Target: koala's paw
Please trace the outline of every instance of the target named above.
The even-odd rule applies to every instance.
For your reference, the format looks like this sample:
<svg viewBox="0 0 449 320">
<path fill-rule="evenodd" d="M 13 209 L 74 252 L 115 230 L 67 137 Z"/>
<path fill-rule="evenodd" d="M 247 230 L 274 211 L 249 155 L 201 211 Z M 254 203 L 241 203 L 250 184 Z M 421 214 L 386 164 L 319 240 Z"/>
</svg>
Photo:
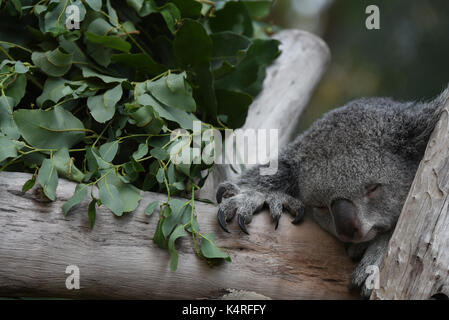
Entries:
<svg viewBox="0 0 449 320">
<path fill-rule="evenodd" d="M 358 288 L 360 289 L 360 295 L 362 299 L 367 299 L 371 296 L 372 288 L 369 288 L 366 282 L 367 279 L 369 275 L 363 267 L 363 271 L 357 267 L 352 276 L 352 280 L 350 286 L 350 290 L 354 290 Z"/>
<path fill-rule="evenodd" d="M 351 284 L 350 289 L 360 288 L 361 299 L 369 299 L 371 295 L 372 290 L 375 286 L 379 284 L 379 267 L 382 261 L 384 252 L 383 247 L 377 243 L 373 243 L 367 250 L 365 254 L 362 259 L 353 272 Z M 382 246 L 383 242 L 380 243 Z"/>
<path fill-rule="evenodd" d="M 250 223 L 254 214 L 261 210 L 267 204 L 271 215 L 275 223 L 275 229 L 277 229 L 280 217 L 284 208 L 296 218 L 291 223 L 299 223 L 302 219 L 304 215 L 304 207 L 300 201 L 286 194 L 274 192 L 274 193 L 267 192 L 267 193 L 254 190 L 243 190 L 233 183 L 229 182 L 223 182 L 218 188 L 216 196 L 219 204 L 219 209 L 217 215 L 219 224 L 225 232 L 230 232 L 227 228 L 227 224 L 236 214 L 239 226 L 244 233 L 249 234 L 245 225 Z"/>
</svg>

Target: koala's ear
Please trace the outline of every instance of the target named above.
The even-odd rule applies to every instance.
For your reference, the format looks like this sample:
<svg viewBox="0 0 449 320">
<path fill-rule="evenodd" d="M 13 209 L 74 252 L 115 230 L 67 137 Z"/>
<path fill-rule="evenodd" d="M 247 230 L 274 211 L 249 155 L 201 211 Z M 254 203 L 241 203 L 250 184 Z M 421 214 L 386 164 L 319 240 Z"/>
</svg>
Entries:
<svg viewBox="0 0 449 320">
<path fill-rule="evenodd" d="M 418 102 L 413 104 L 406 108 L 401 108 L 398 114 L 397 120 L 393 126 L 393 139 L 392 144 L 396 152 L 400 153 L 408 159 L 417 160 L 421 159 L 426 147 L 431 134 L 440 117 L 442 111 L 444 107 L 449 101 L 449 86 L 438 97 L 426 102 Z"/>
</svg>

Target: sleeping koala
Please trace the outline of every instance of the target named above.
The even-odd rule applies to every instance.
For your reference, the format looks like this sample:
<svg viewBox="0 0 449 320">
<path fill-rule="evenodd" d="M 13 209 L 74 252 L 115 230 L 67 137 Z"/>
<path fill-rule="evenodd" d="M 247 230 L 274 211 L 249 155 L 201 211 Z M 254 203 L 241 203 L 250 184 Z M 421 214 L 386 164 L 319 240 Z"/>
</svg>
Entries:
<svg viewBox="0 0 449 320">
<path fill-rule="evenodd" d="M 326 114 L 293 142 L 280 152 L 277 173 L 273 175 L 260 175 L 258 166 L 248 170 L 235 182 L 223 182 L 217 190 L 218 214 L 218 223 L 228 233 L 226 223 L 236 215 L 241 231 L 248 233 L 246 225 L 251 222 L 254 213 L 267 206 L 277 228 L 283 209 L 296 217 L 291 223 L 300 223 L 306 208 L 316 222 L 327 231 L 346 244 L 349 256 L 354 259 L 361 259 L 352 276 L 352 287 L 360 287 L 362 296 L 368 298 L 371 292 L 365 285 L 367 267 L 371 265 L 379 266 L 382 260 L 391 236 L 431 133 L 449 96 L 449 88 L 431 102 L 399 102 L 386 98 L 361 98 Z"/>
</svg>

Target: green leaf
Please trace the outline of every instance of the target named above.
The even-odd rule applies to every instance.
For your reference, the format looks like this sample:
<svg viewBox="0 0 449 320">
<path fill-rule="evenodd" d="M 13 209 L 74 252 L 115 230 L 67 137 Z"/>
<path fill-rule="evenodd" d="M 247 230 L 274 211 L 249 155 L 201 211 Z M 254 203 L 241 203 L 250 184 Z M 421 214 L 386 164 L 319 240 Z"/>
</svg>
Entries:
<svg viewBox="0 0 449 320">
<path fill-rule="evenodd" d="M 44 84 L 44 87 L 42 93 L 36 100 L 38 107 L 42 107 L 46 101 L 51 101 L 57 103 L 61 98 L 66 96 L 72 93 L 74 91 L 69 87 L 65 85 L 69 82 L 63 78 L 54 78 L 48 77 Z"/>
<path fill-rule="evenodd" d="M 126 0 L 127 4 L 138 12 L 140 11 L 145 1 L 146 0 Z"/>
<path fill-rule="evenodd" d="M 19 14 L 20 16 L 22 13 L 22 5 L 20 1 L 21 0 L 11 0 L 11 2 Z"/>
<path fill-rule="evenodd" d="M 31 58 L 34 64 L 42 70 L 47 75 L 56 77 L 60 77 L 67 73 L 70 69 L 72 64 L 73 55 L 68 53 L 63 52 L 59 47 L 51 51 L 41 52 L 33 52 Z"/>
<path fill-rule="evenodd" d="M 15 143 L 11 140 L 4 136 L 0 136 L 0 163 L 6 159 L 9 158 L 13 158 L 17 157 L 17 147 Z"/>
<path fill-rule="evenodd" d="M 216 258 L 225 259 L 225 260 L 230 262 L 231 260 L 230 256 L 226 253 L 221 250 L 216 244 L 212 233 L 208 233 L 203 236 L 203 237 L 201 241 L 201 252 L 205 258 Z"/>
<path fill-rule="evenodd" d="M 56 190 L 58 183 L 58 177 L 56 168 L 52 159 L 44 159 L 38 173 L 37 180 L 43 189 L 44 193 L 50 200 L 54 201 L 56 196 Z"/>
<path fill-rule="evenodd" d="M 12 139 L 18 139 L 20 136 L 17 126 L 14 120 L 13 113 L 14 102 L 13 98 L 3 95 L 0 98 L 0 131 L 7 136 Z"/>
<path fill-rule="evenodd" d="M 85 0 L 88 5 L 95 11 L 100 11 L 102 6 L 102 0 Z"/>
<path fill-rule="evenodd" d="M 35 176 L 34 175 L 33 177 L 25 182 L 22 188 L 22 192 L 24 193 L 31 189 L 35 184 L 36 180 Z"/>
<path fill-rule="evenodd" d="M 164 5 L 158 9 L 165 21 L 169 30 L 174 34 L 176 30 L 176 26 L 177 22 L 181 19 L 181 14 L 179 10 L 176 5 L 170 2 L 169 2 Z"/>
<path fill-rule="evenodd" d="M 29 71 L 29 68 L 24 65 L 21 61 L 17 61 L 15 64 L 15 72 L 19 74 L 21 74 L 25 73 Z"/>
<path fill-rule="evenodd" d="M 251 1 L 245 0 L 247 1 L 242 1 L 248 10 L 249 13 L 252 18 L 255 18 L 260 19 L 265 17 L 270 13 L 271 7 L 273 3 L 271 0 L 249 0 Z"/>
<path fill-rule="evenodd" d="M 141 143 L 143 144 L 139 144 L 138 149 L 138 150 L 133 153 L 132 156 L 135 160 L 138 160 L 142 158 L 147 155 L 148 151 L 148 145 L 145 143 Z"/>
<path fill-rule="evenodd" d="M 111 61 L 117 63 L 122 64 L 142 72 L 146 73 L 150 75 L 157 75 L 162 73 L 168 69 L 165 66 L 158 63 L 153 60 L 149 55 L 141 53 L 128 53 L 126 54 L 113 54 L 111 57 Z"/>
<path fill-rule="evenodd" d="M 186 206 L 186 201 L 184 200 L 176 199 L 172 199 L 168 202 L 170 210 L 170 215 L 164 219 L 164 222 L 162 226 L 162 231 L 165 238 L 167 238 L 170 233 L 172 232 L 174 227 L 180 222 L 181 222 L 185 210 L 191 210 L 191 209 L 190 205 Z"/>
<path fill-rule="evenodd" d="M 122 88 L 120 84 L 115 87 L 106 91 L 104 94 L 91 97 L 87 98 L 87 105 L 90 111 L 93 118 L 98 122 L 103 123 L 111 119 L 114 115 L 116 110 L 116 106 L 117 102 L 121 99 L 123 93 Z"/>
<path fill-rule="evenodd" d="M 87 147 L 86 153 L 86 157 L 88 164 L 89 170 L 94 172 L 95 171 L 99 169 L 108 169 L 112 167 L 111 163 L 107 162 L 103 159 L 101 157 L 96 149 L 89 147 Z"/>
<path fill-rule="evenodd" d="M 62 209 L 65 215 L 69 212 L 72 207 L 80 203 L 86 198 L 88 191 L 88 185 L 80 183 L 76 186 L 75 191 L 71 198 L 62 205 Z"/>
<path fill-rule="evenodd" d="M 162 226 L 164 219 L 159 219 L 155 233 L 153 237 L 153 241 L 161 248 L 167 248 L 166 240 L 162 232 Z"/>
<path fill-rule="evenodd" d="M 116 141 L 106 143 L 101 146 L 100 145 L 99 151 L 100 155 L 105 161 L 110 162 L 114 159 L 117 153 L 118 149 L 118 140 L 114 140 Z"/>
<path fill-rule="evenodd" d="M 45 33 L 51 33 L 51 35 L 56 36 L 66 31 L 65 26 L 65 13 L 66 5 L 65 1 L 52 1 L 52 4 L 57 3 L 56 5 L 48 6 L 50 5 L 44 6 L 38 6 L 36 14 L 42 11 L 40 15 L 45 12 L 43 19 L 41 20 L 40 27 L 41 31 Z"/>
<path fill-rule="evenodd" d="M 193 68 L 201 64 L 209 62 L 212 54 L 212 41 L 203 27 L 199 22 L 188 19 L 187 18 L 180 29 L 179 29 L 173 42 L 173 48 L 175 57 L 180 65 L 184 67 L 189 67 Z"/>
<path fill-rule="evenodd" d="M 148 216 L 152 215 L 155 210 L 159 205 L 159 202 L 157 201 L 153 201 L 149 203 L 145 209 L 144 213 Z"/>
<path fill-rule="evenodd" d="M 253 30 L 252 21 L 250 16 L 246 7 L 242 2 L 237 2 L 231 1 L 226 3 L 224 7 L 216 12 L 215 17 L 210 19 L 209 22 L 210 27 L 213 32 L 230 31 L 250 37 L 253 35 Z"/>
<path fill-rule="evenodd" d="M 148 82 L 147 89 L 154 98 L 165 105 L 183 110 L 189 112 L 194 112 L 196 109 L 195 101 L 192 96 L 192 89 L 185 79 L 185 73 L 181 73 L 179 74 L 170 74 L 167 76 L 152 82 Z"/>
<path fill-rule="evenodd" d="M 170 268 L 172 272 L 176 271 L 178 263 L 178 254 L 175 247 L 175 241 L 179 238 L 187 235 L 182 225 L 178 225 L 171 235 L 168 242 L 168 248 L 170 252 L 171 259 L 170 260 Z"/>
<path fill-rule="evenodd" d="M 131 48 L 131 44 L 128 42 L 118 37 L 114 36 L 104 36 L 98 35 L 87 31 L 84 33 L 88 41 L 92 42 L 92 43 L 101 45 L 105 47 L 117 50 L 124 52 L 128 52 Z"/>
<path fill-rule="evenodd" d="M 163 168 L 159 168 L 156 175 L 156 178 L 159 183 L 164 183 L 165 177 L 165 173 Z"/>
<path fill-rule="evenodd" d="M 182 128 L 191 130 L 193 127 L 193 121 L 199 121 L 194 114 L 186 112 L 177 108 L 168 106 L 163 106 L 152 97 L 148 94 L 144 94 L 137 98 L 138 103 L 147 106 L 151 106 L 151 111 L 155 110 L 159 117 L 178 123 Z"/>
<path fill-rule="evenodd" d="M 246 55 L 237 66 L 234 71 L 220 78 L 215 80 L 215 88 L 233 91 L 238 91 L 247 93 L 253 96 L 257 95 L 262 89 L 263 80 L 265 77 L 266 67 L 280 54 L 278 47 L 280 43 L 276 40 L 268 40 L 256 39 L 249 48 Z"/>
<path fill-rule="evenodd" d="M 168 155 L 167 151 L 161 148 L 153 148 L 150 152 L 150 154 L 154 157 L 159 160 L 164 160 L 168 159 L 169 153 Z"/>
<path fill-rule="evenodd" d="M 194 75 L 191 80 L 192 84 L 195 88 L 193 94 L 199 108 L 205 116 L 207 114 L 212 121 L 216 121 L 217 111 L 217 102 L 214 89 L 214 78 L 212 73 L 210 69 L 210 64 L 208 63 L 197 66 L 194 70 Z"/>
<path fill-rule="evenodd" d="M 93 227 L 95 222 L 96 214 L 96 209 L 97 199 L 94 198 L 89 204 L 88 207 L 88 216 L 91 230 Z"/>
<path fill-rule="evenodd" d="M 131 114 L 131 118 L 136 121 L 135 126 L 143 128 L 148 132 L 154 134 L 159 133 L 164 124 L 164 122 L 154 110 L 153 106 L 147 105 L 138 109 Z M 159 103 L 149 96 L 154 103 L 159 105 Z"/>
<path fill-rule="evenodd" d="M 238 128 L 242 127 L 245 122 L 247 114 L 249 107 L 252 102 L 252 98 L 247 94 L 239 92 L 234 91 L 220 90 L 216 90 L 216 94 L 218 105 L 218 113 L 226 115 L 227 117 L 226 124 L 231 128 Z"/>
<path fill-rule="evenodd" d="M 185 184 L 182 182 L 176 182 L 174 183 L 173 184 L 173 185 L 176 189 L 181 191 L 184 190 L 185 190 Z"/>
<path fill-rule="evenodd" d="M 201 16 L 202 4 L 195 0 L 172 0 L 172 1 L 178 8 L 181 14 L 182 18 L 189 18 L 196 19 L 200 17 Z"/>
<path fill-rule="evenodd" d="M 114 185 L 118 191 L 120 200 L 123 206 L 123 212 L 130 212 L 136 209 L 138 205 L 141 198 L 140 195 L 140 190 L 133 185 L 132 184 L 123 182 L 122 177 L 114 171 L 107 176 L 107 181 L 110 185 Z"/>
<path fill-rule="evenodd" d="M 111 6 L 110 0 L 108 0 L 106 1 L 106 5 L 108 12 L 109 17 L 109 21 L 113 26 L 117 27 L 119 24 L 119 22 L 116 10 Z"/>
<path fill-rule="evenodd" d="M 175 169 L 173 163 L 170 163 L 170 164 L 167 171 L 168 180 L 169 184 L 174 184 L 172 183 L 176 182 L 176 176 Z"/>
<path fill-rule="evenodd" d="M 81 121 L 71 113 L 62 108 L 56 108 L 48 111 L 38 110 L 20 109 L 14 112 L 14 119 L 22 136 L 28 144 L 36 148 L 51 149 L 59 149 L 63 147 L 69 148 L 81 141 L 84 137 L 84 133 L 85 129 Z"/>
<path fill-rule="evenodd" d="M 113 77 L 106 75 L 104 75 L 94 71 L 91 69 L 87 67 L 82 67 L 82 75 L 86 78 L 94 77 L 97 78 L 101 79 L 104 83 L 121 83 L 128 80 L 125 78 L 121 78 Z"/>
<path fill-rule="evenodd" d="M 98 182 L 99 193 L 99 197 L 102 203 L 112 211 L 115 215 L 120 216 L 123 214 L 124 210 L 122 202 L 120 196 L 119 192 L 115 185 L 109 183 L 108 179 L 108 175 Z"/>
<path fill-rule="evenodd" d="M 223 32 L 215 33 L 210 36 L 213 44 L 212 48 L 212 52 L 213 68 L 215 69 L 223 64 L 224 60 L 234 66 L 244 57 L 245 52 L 251 44 L 250 39 L 242 35 L 227 31 Z"/>
<path fill-rule="evenodd" d="M 53 160 L 58 173 L 61 176 L 74 181 L 80 182 L 84 179 L 84 174 L 77 168 L 73 162 L 75 160 L 70 157 L 67 147 L 63 147 L 53 155 Z"/>
<path fill-rule="evenodd" d="M 27 81 L 26 76 L 22 74 L 20 74 L 14 78 L 14 81 L 8 84 L 8 86 L 4 91 L 5 95 L 10 97 L 14 99 L 14 106 L 17 106 L 26 93 L 26 89 Z"/>
</svg>

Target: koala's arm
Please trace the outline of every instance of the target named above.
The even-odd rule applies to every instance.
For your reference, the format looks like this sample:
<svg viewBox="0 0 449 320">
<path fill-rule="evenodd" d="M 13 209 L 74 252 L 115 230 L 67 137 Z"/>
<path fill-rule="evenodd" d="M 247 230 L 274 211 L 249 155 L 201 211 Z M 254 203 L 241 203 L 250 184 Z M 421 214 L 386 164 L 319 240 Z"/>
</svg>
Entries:
<svg viewBox="0 0 449 320">
<path fill-rule="evenodd" d="M 275 223 L 275 228 L 277 228 L 281 214 L 284 209 L 296 218 L 291 222 L 297 223 L 301 220 L 304 214 L 304 207 L 300 200 L 297 199 L 298 194 L 297 165 L 293 162 L 294 156 L 290 153 L 294 152 L 294 146 L 287 147 L 279 156 L 277 172 L 271 175 L 261 175 L 259 171 L 260 166 L 256 166 L 243 173 L 237 182 L 225 182 L 220 185 L 217 190 L 217 201 L 219 204 L 219 208 L 217 216 L 220 226 L 228 233 L 226 222 L 231 220 L 236 214 L 238 223 L 242 231 L 248 234 L 246 224 L 251 222 L 253 214 L 259 211 L 262 207 L 267 206 Z"/>
<path fill-rule="evenodd" d="M 373 277 L 374 283 L 367 281 L 369 276 L 375 277 L 379 275 L 376 273 L 379 269 L 387 250 L 389 241 L 393 232 L 391 230 L 390 232 L 378 235 L 373 241 L 369 242 L 365 251 L 359 263 L 352 273 L 351 289 L 360 288 L 361 297 L 367 299 L 370 297 L 373 287 L 376 282 Z"/>
</svg>

